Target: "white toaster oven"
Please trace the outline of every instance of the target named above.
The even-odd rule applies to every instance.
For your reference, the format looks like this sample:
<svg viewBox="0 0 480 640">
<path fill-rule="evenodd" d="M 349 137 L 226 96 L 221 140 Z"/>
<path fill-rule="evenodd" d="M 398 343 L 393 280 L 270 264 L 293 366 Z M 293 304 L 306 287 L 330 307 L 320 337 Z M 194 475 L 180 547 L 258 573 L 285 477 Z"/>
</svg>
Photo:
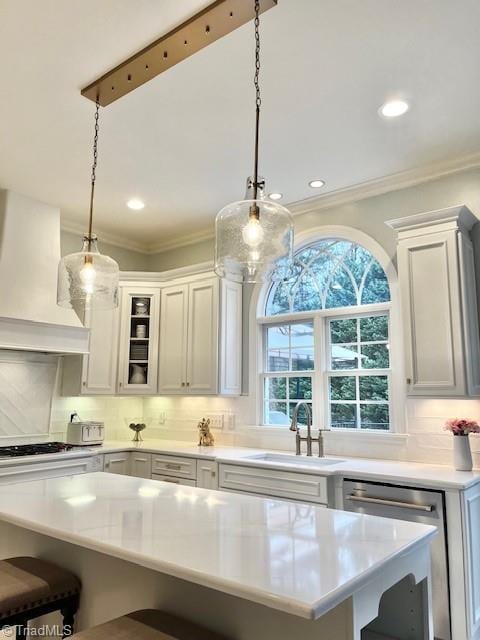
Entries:
<svg viewBox="0 0 480 640">
<path fill-rule="evenodd" d="M 66 443 L 74 445 L 89 445 L 102 444 L 104 440 L 104 432 L 105 430 L 104 423 L 100 422 L 70 422 L 67 427 Z"/>
</svg>

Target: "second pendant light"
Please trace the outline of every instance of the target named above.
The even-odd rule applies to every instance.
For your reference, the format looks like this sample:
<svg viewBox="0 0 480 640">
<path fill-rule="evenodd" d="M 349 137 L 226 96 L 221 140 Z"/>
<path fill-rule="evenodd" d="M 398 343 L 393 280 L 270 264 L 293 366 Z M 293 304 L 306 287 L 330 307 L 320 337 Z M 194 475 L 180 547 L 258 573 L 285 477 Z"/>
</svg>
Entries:
<svg viewBox="0 0 480 640">
<path fill-rule="evenodd" d="M 294 227 L 291 213 L 280 204 L 265 199 L 265 184 L 263 179 L 259 177 L 259 134 L 261 99 L 259 79 L 260 75 L 260 37 L 259 28 L 260 0 L 255 0 L 255 70 L 254 83 L 256 101 L 254 171 L 253 177 L 248 179 L 246 199 L 226 205 L 216 216 L 215 253 L 215 271 L 220 277 L 238 282 L 251 283 L 269 281 L 288 269 L 292 259 Z"/>
</svg>

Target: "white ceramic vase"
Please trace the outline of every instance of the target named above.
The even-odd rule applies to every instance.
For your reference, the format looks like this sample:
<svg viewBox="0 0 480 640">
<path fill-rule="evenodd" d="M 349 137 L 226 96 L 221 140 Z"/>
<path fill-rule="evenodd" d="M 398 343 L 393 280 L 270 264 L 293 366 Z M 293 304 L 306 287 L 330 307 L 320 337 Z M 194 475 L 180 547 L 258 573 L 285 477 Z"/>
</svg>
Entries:
<svg viewBox="0 0 480 640">
<path fill-rule="evenodd" d="M 454 465 L 455 469 L 459 471 L 471 471 L 473 467 L 472 457 L 469 438 L 468 435 L 453 435 L 453 443 Z"/>
<path fill-rule="evenodd" d="M 141 365 L 132 364 L 132 373 L 129 380 L 129 384 L 146 384 L 147 380 L 146 379 L 146 375 L 145 370 Z"/>
</svg>

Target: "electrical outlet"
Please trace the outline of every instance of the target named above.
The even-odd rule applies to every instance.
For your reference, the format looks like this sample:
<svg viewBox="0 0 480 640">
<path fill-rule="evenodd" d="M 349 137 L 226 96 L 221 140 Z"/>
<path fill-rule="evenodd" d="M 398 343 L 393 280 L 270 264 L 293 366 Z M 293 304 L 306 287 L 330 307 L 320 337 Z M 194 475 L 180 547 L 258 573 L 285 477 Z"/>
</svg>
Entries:
<svg viewBox="0 0 480 640">
<path fill-rule="evenodd" d="M 160 412 L 158 418 L 158 424 L 161 425 L 165 425 L 166 419 L 166 413 L 164 412 Z"/>
<path fill-rule="evenodd" d="M 223 413 L 219 413 L 217 414 L 210 414 L 206 417 L 210 419 L 210 427 L 213 429 L 223 429 L 224 427 L 224 419 L 225 417 Z"/>
</svg>

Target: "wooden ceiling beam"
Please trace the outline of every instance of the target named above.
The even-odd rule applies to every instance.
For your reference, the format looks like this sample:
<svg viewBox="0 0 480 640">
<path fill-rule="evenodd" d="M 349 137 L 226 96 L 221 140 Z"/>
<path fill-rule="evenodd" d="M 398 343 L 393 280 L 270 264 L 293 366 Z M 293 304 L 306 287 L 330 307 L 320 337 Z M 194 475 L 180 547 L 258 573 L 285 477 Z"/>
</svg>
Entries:
<svg viewBox="0 0 480 640">
<path fill-rule="evenodd" d="M 90 84 L 81 91 L 82 95 L 95 102 L 97 98 L 101 106 L 107 106 L 219 39 L 252 20 L 255 14 L 253 0 L 217 0 L 194 16 L 123 62 Z M 260 0 L 260 7 L 263 12 L 276 6 L 278 0 Z"/>
</svg>

